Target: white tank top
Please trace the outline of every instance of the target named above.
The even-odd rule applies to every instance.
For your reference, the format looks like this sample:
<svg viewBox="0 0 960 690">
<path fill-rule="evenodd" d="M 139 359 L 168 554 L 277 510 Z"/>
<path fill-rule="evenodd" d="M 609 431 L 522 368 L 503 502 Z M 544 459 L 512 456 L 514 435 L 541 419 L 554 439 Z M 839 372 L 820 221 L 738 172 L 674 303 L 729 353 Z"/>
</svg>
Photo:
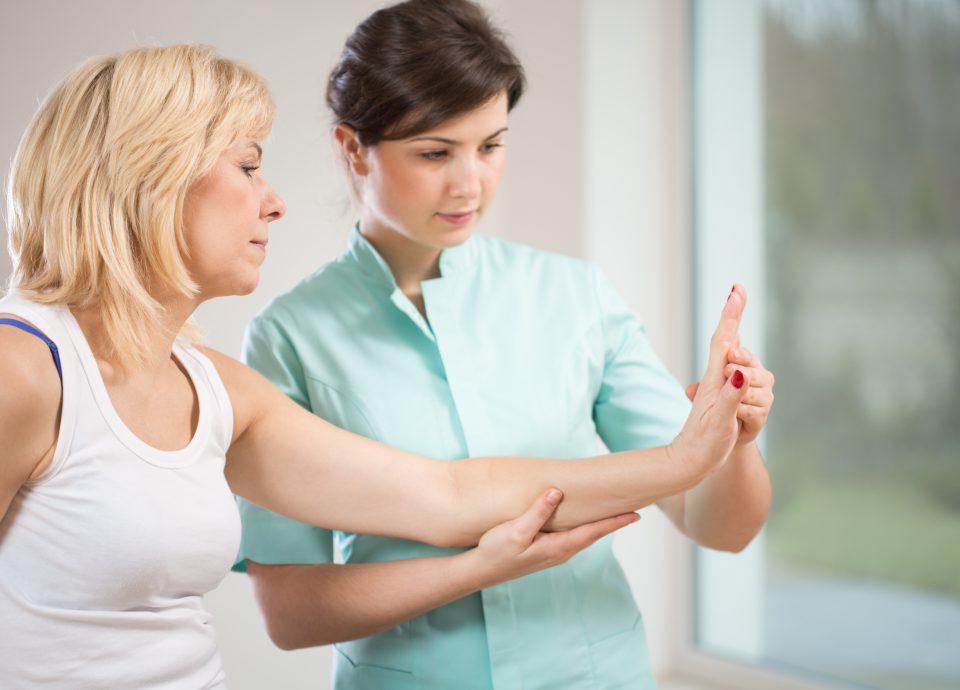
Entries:
<svg viewBox="0 0 960 690">
<path fill-rule="evenodd" d="M 0 525 L 0 688 L 125 689 L 196 689 L 226 687 L 210 615 L 202 607 L 202 595 L 218 586 L 230 568 L 239 547 L 240 525 L 237 508 L 224 476 L 225 455 L 232 435 L 233 416 L 227 392 L 211 361 L 185 341 L 174 344 L 173 353 L 190 376 L 199 399 L 199 419 L 193 440 L 180 451 L 161 451 L 145 443 L 127 428 L 113 407 L 96 362 L 80 327 L 67 308 L 39 305 L 13 293 L 0 300 L 0 313 L 12 313 L 32 323 L 58 346 L 63 376 L 63 407 L 55 454 L 48 469 L 20 489 Z"/>
</svg>

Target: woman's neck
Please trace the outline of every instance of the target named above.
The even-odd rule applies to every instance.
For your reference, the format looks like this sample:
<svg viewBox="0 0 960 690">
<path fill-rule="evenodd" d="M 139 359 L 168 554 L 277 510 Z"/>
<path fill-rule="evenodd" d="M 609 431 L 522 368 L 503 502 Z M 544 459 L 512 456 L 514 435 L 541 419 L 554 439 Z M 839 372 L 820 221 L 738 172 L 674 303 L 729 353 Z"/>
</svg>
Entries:
<svg viewBox="0 0 960 690">
<path fill-rule="evenodd" d="M 148 324 L 148 347 L 145 359 L 135 372 L 126 372 L 106 354 L 110 351 L 100 307 L 96 304 L 80 308 L 72 308 L 71 312 L 78 323 L 91 350 L 97 360 L 109 366 L 109 371 L 121 379 L 135 374 L 137 378 L 153 379 L 161 376 L 171 366 L 173 343 L 183 326 L 199 304 L 195 298 L 181 296 L 164 298 L 156 298 L 162 307 L 156 322 Z"/>
<path fill-rule="evenodd" d="M 425 310 L 422 294 L 421 281 L 440 277 L 439 262 L 441 250 L 414 242 L 400 233 L 373 222 L 361 218 L 360 229 L 362 234 L 377 250 L 389 267 L 399 288 L 417 307 L 425 316 Z"/>
</svg>

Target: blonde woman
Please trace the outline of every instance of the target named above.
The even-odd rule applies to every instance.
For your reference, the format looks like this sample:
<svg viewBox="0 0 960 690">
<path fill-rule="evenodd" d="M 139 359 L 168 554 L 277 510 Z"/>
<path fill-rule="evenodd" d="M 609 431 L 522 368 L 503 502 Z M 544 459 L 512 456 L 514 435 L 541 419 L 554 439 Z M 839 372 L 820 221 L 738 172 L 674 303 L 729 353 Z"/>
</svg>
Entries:
<svg viewBox="0 0 960 690">
<path fill-rule="evenodd" d="M 708 370 L 684 430 L 669 446 L 569 462 L 528 458 L 479 458 L 452 463 L 427 459 L 342 431 L 293 403 L 256 372 L 196 342 L 191 316 L 200 303 L 218 296 L 248 294 L 256 286 L 271 223 L 284 215 L 284 205 L 259 172 L 263 143 L 275 110 L 263 81 L 249 69 L 197 46 L 138 49 L 89 61 L 59 84 L 41 106 L 22 139 L 11 172 L 8 213 L 13 271 L 10 294 L 0 301 L 0 438 L 4 438 L 0 475 L 0 686 L 16 688 L 222 688 L 225 679 L 201 596 L 219 583 L 236 555 L 241 531 L 232 492 L 277 513 L 327 528 L 403 537 L 442 546 L 476 548 L 433 562 L 438 589 L 451 597 L 563 561 L 604 534 L 635 519 L 629 512 L 694 486 L 725 463 L 739 432 L 737 409 L 749 389 L 747 377 L 724 373 L 726 350 L 734 341 L 743 301 L 730 298 L 713 342 Z"/>
</svg>

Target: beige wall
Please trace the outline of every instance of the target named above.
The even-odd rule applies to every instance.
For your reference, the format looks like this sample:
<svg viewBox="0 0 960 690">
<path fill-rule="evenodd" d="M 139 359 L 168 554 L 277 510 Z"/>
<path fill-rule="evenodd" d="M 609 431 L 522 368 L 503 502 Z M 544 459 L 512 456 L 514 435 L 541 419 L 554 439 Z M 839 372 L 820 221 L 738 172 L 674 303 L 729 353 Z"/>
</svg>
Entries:
<svg viewBox="0 0 960 690">
<path fill-rule="evenodd" d="M 507 30 L 528 71 L 529 91 L 511 118 L 507 173 L 498 199 L 481 230 L 542 248 L 598 260 L 644 319 L 655 347 L 678 377 L 688 378 L 689 268 L 687 258 L 685 140 L 681 2 L 650 0 L 491 0 L 486 3 Z M 22 131 L 43 95 L 65 72 L 87 56 L 144 44 L 197 41 L 216 45 L 223 54 L 247 61 L 270 80 L 280 110 L 274 132 L 266 147 L 264 173 L 288 202 L 288 217 L 271 227 L 271 249 L 258 290 L 252 296 L 219 300 L 201 307 L 199 316 L 212 346 L 237 355 L 245 322 L 270 298 L 340 252 L 349 224 L 346 193 L 328 143 L 321 85 L 352 25 L 381 3 L 368 0 L 345 2 L 280 0 L 269 5 L 249 0 L 173 0 L 127 3 L 88 0 L 78 2 L 0 0 L 0 160 L 6 169 Z M 283 686 L 286 690 L 327 688 L 328 649 L 283 653 L 272 648 L 264 635 L 244 577 L 232 575 L 210 597 L 233 690 Z M 617 546 L 645 615 L 656 669 L 667 667 L 675 653 L 683 594 L 681 569 L 686 549 L 656 509 L 647 509 L 641 522 L 619 536 Z M 6 280 L 10 262 L 0 258 L 0 279 Z"/>
</svg>

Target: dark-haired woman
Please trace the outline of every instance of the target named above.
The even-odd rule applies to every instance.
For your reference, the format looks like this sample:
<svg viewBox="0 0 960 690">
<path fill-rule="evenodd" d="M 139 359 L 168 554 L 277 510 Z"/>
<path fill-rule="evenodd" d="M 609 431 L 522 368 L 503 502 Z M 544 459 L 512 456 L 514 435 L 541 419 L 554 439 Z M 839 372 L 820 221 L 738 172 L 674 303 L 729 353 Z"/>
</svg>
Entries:
<svg viewBox="0 0 960 690">
<path fill-rule="evenodd" d="M 596 268 L 584 262 L 473 234 L 493 198 L 503 170 L 508 114 L 523 93 L 523 69 L 479 7 L 464 0 L 413 0 L 375 12 L 356 28 L 330 78 L 327 98 L 360 212 L 346 252 L 273 302 L 250 323 L 244 350 L 246 360 L 298 403 L 339 426 L 415 453 L 453 460 L 479 455 L 514 454 L 576 458 L 599 452 L 666 445 L 677 435 L 690 411 L 689 400 L 652 351 L 640 323 Z M 336 690 L 419 688 L 496 690 L 653 688 L 643 622 L 607 538 L 560 566 L 473 593 L 452 572 L 439 579 L 431 561 L 421 559 L 418 571 L 383 568 L 392 561 L 453 553 L 413 541 L 325 530 L 289 520 L 242 501 L 244 536 L 239 565 L 250 573 L 273 639 L 287 649 L 352 639 L 335 647 Z M 764 522 L 770 499 L 769 481 L 754 441 L 772 404 L 772 378 L 759 361 L 735 342 L 718 367 L 725 377 L 746 371 L 752 386 L 738 412 L 740 436 L 725 466 L 690 491 L 665 498 L 658 504 L 685 534 L 708 547 L 738 551 L 751 541 Z M 730 295 L 728 318 L 738 318 L 746 295 L 738 285 Z M 335 540 L 348 566 L 333 565 Z"/>
</svg>

